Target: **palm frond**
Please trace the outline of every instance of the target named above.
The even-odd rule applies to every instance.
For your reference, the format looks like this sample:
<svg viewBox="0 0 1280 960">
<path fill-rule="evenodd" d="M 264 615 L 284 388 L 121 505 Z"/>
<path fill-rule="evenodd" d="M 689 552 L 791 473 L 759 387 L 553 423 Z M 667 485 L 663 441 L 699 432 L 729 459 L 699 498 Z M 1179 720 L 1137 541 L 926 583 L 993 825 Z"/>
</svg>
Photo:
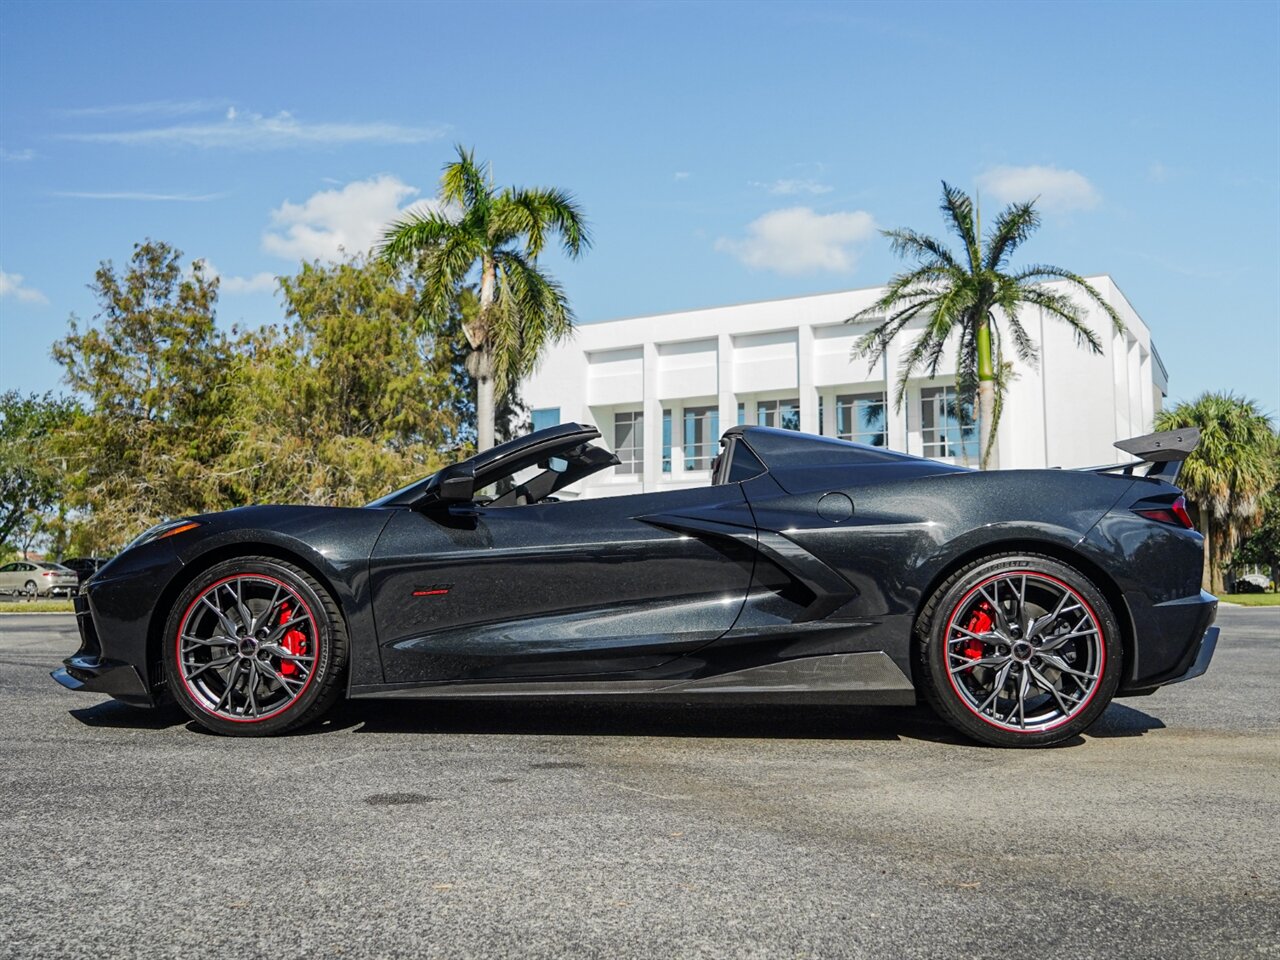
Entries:
<svg viewBox="0 0 1280 960">
<path fill-rule="evenodd" d="M 1025 287 L 1022 294 L 1022 301 L 1042 308 L 1047 314 L 1065 322 L 1072 328 L 1077 344 L 1088 347 L 1094 353 L 1102 353 L 1102 343 L 1098 336 L 1088 325 L 1082 317 L 1078 304 L 1067 295 L 1053 292 L 1039 287 Z"/>
<path fill-rule="evenodd" d="M 448 317 L 454 303 L 457 286 L 463 282 L 483 253 L 481 246 L 475 238 L 459 230 L 422 251 L 419 271 L 421 286 L 419 302 L 422 315 L 429 320 L 442 320 Z"/>
<path fill-rule="evenodd" d="M 975 275 L 981 270 L 981 260 L 978 249 L 978 239 L 975 221 L 973 200 L 965 193 L 942 180 L 943 197 L 940 209 L 949 221 L 949 226 L 966 248 L 970 272 Z"/>
<path fill-rule="evenodd" d="M 1002 311 L 1019 359 L 1033 369 L 1038 366 L 1039 354 L 1038 347 L 1025 328 L 1016 312 Z M 996 321 L 993 314 L 991 325 L 993 330 L 999 330 L 1000 326 Z"/>
<path fill-rule="evenodd" d="M 984 266 L 988 270 L 998 270 L 1007 260 L 1010 255 L 1039 228 L 1041 220 L 1033 202 L 1011 204 L 999 214 L 988 240 Z"/>
<path fill-rule="evenodd" d="M 1081 276 L 1065 269 L 1049 265 L 1038 264 L 1025 268 L 1012 276 L 1019 283 L 1041 282 L 1055 280 L 1063 280 L 1082 291 L 1107 314 L 1112 321 L 1115 332 L 1124 332 L 1126 327 L 1118 313 L 1096 288 Z"/>
<path fill-rule="evenodd" d="M 526 236 L 526 255 L 536 258 L 542 251 L 547 233 L 559 234 L 565 254 L 576 259 L 591 245 L 590 231 L 580 206 L 572 194 L 567 191 L 549 188 L 533 188 L 504 191 L 499 209 L 495 213 L 495 224 L 497 229 Z"/>
<path fill-rule="evenodd" d="M 403 264 L 424 250 L 439 244 L 457 231 L 458 225 L 438 211 L 423 213 L 413 213 L 393 223 L 385 230 L 377 249 L 378 255 L 387 262 L 394 264 Z"/>
<path fill-rule="evenodd" d="M 952 268 L 959 267 L 952 254 L 942 241 L 910 229 L 882 230 L 883 235 L 889 239 L 892 251 L 899 257 L 916 259 L 929 268 L 937 266 Z"/>
<path fill-rule="evenodd" d="M 458 159 L 443 166 L 440 195 L 443 200 L 457 204 L 468 210 L 472 210 L 487 206 L 492 192 L 484 173 L 475 160 L 474 150 L 468 150 L 460 144 L 455 144 Z"/>
<path fill-rule="evenodd" d="M 890 316 L 881 323 L 858 338 L 853 349 L 853 357 L 864 357 L 868 359 L 868 367 L 869 373 L 883 357 L 889 344 L 906 325 L 917 316 L 932 308 L 936 298 L 931 297 L 910 303 Z"/>
<path fill-rule="evenodd" d="M 505 250 L 497 253 L 498 281 L 495 303 L 495 319 L 489 330 L 496 386 L 501 390 L 531 370 L 546 346 L 562 340 L 572 332 L 574 320 L 565 292 L 560 284 L 540 271 L 531 261 L 515 251 Z"/>
</svg>

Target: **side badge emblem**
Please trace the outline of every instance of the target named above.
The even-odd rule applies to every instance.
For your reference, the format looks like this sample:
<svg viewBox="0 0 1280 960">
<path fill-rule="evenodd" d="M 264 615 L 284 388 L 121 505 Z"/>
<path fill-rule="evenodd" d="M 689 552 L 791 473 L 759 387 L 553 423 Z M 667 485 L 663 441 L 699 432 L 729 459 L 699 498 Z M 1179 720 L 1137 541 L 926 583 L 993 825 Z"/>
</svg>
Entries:
<svg viewBox="0 0 1280 960">
<path fill-rule="evenodd" d="M 449 594 L 453 585 L 451 584 L 437 584 L 426 586 L 415 587 L 412 594 L 415 597 L 421 597 L 444 596 Z"/>
</svg>

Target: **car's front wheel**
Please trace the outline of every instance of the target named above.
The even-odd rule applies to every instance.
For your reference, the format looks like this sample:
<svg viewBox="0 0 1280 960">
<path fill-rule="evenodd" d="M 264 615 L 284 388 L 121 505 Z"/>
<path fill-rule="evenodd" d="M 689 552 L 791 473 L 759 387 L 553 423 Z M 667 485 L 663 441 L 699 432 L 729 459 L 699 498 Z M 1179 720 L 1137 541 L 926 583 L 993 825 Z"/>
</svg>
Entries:
<svg viewBox="0 0 1280 960">
<path fill-rule="evenodd" d="M 178 703 L 196 722 L 217 733 L 244 736 L 276 734 L 316 720 L 339 697 L 348 654 L 348 640 L 341 612 L 327 590 L 306 571 L 290 563 L 266 557 L 244 557 L 221 562 L 200 574 L 181 594 L 170 612 L 165 633 L 165 660 L 168 685 Z"/>
<path fill-rule="evenodd" d="M 1083 573 L 1052 558 L 1033 554 L 1003 554 L 970 563 L 949 577 L 933 594 L 917 623 L 917 663 L 927 698 L 941 716 L 960 731 L 977 740 L 997 746 L 1043 746 L 1067 740 L 1083 732 L 1102 714 L 1114 695 L 1120 679 L 1123 655 L 1118 622 L 1104 596 Z"/>
</svg>

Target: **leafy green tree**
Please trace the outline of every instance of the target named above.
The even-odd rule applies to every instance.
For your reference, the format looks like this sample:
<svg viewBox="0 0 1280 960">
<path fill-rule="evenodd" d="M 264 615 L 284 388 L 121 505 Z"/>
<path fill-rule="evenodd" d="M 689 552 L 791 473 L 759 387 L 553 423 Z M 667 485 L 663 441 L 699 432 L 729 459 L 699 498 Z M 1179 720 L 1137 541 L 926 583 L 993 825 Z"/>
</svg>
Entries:
<svg viewBox="0 0 1280 960">
<path fill-rule="evenodd" d="M 1269 578 L 1274 585 L 1280 585 L 1280 484 L 1263 499 L 1260 523 L 1234 553 L 1231 561 L 1236 565 L 1255 565 L 1267 567 Z"/>
<path fill-rule="evenodd" d="M 1196 508 L 1198 525 L 1207 542 L 1203 588 L 1218 594 L 1224 591 L 1223 575 L 1238 544 L 1260 518 L 1264 496 L 1277 481 L 1277 438 L 1270 421 L 1254 402 L 1229 393 L 1205 393 L 1191 402 L 1183 402 L 1156 415 L 1155 424 L 1157 431 L 1196 427 L 1201 431 L 1199 445 L 1183 465 L 1178 482 Z"/>
<path fill-rule="evenodd" d="M 493 446 L 495 429 L 495 399 L 535 365 L 546 346 L 569 335 L 574 318 L 562 286 L 538 266 L 537 259 L 548 241 L 558 237 L 564 253 L 576 259 L 591 244 L 585 220 L 572 194 L 553 188 L 498 188 L 475 160 L 473 152 L 457 147 L 458 159 L 445 165 L 441 181 L 439 210 L 411 214 L 387 228 L 380 251 L 388 263 L 414 266 L 421 280 L 423 314 L 436 325 L 453 314 L 458 288 L 474 277 L 480 293 L 476 312 L 465 319 L 461 329 L 472 352 L 466 361 L 477 386 L 476 412 L 479 450 Z"/>
<path fill-rule="evenodd" d="M 127 269 L 119 272 L 110 261 L 101 263 L 92 286 L 100 308 L 90 325 L 71 317 L 68 335 L 53 346 L 68 385 L 87 402 L 84 409 L 59 433 L 56 453 L 67 461 L 67 504 L 84 514 L 85 540 L 100 548 L 117 547 L 160 519 L 220 508 L 218 500 L 208 498 L 207 474 L 226 449 L 226 434 L 222 427 L 229 409 L 228 378 L 231 369 L 226 338 L 214 325 L 218 281 L 198 259 L 184 272 L 181 253 L 168 245 L 149 241 L 136 245 Z"/>
<path fill-rule="evenodd" d="M 0 544 L 29 541 L 27 530 L 34 532 L 39 518 L 55 508 L 62 498 L 62 473 L 60 460 L 54 454 L 53 441 L 58 431 L 74 418 L 79 409 L 74 401 L 47 393 L 43 395 L 24 394 L 11 390 L 0 394 Z"/>
<path fill-rule="evenodd" d="M 468 443 L 470 406 L 456 375 L 462 360 L 457 333 L 461 320 L 456 311 L 430 335 L 423 335 L 418 315 L 418 289 L 398 281 L 395 269 L 384 263 L 357 260 L 338 264 L 305 263 L 298 274 L 280 279 L 288 321 L 282 326 L 247 332 L 233 345 L 232 412 L 228 415 L 229 451 L 209 474 L 217 489 L 210 494 L 230 504 L 257 502 L 302 502 L 341 505 L 361 504 L 441 466 L 446 456 Z"/>
<path fill-rule="evenodd" d="M 936 377 L 948 341 L 957 340 L 957 417 L 964 423 L 977 400 L 981 467 L 988 465 L 1004 397 L 1003 344 L 1007 336 L 1020 360 L 1033 365 L 1038 360 L 1038 348 L 1018 317 L 1023 306 L 1040 307 L 1046 315 L 1064 322 L 1073 330 L 1077 343 L 1096 353 L 1102 352 L 1099 339 L 1086 322 L 1079 303 L 1066 293 L 1046 289 L 1044 282 L 1065 281 L 1099 306 L 1119 332 L 1124 326 L 1115 309 L 1083 277 L 1059 267 L 1037 264 L 1013 271 L 1009 259 L 1041 224 L 1033 201 L 1008 205 L 997 217 L 992 229 L 984 236 L 973 199 L 943 181 L 941 210 L 948 228 L 961 243 L 961 254 L 955 255 L 943 241 L 907 228 L 885 231 L 896 255 L 916 261 L 911 269 L 892 278 L 883 296 L 847 321 L 856 322 L 888 316 L 860 338 L 853 353 L 868 358 L 872 366 L 881 361 L 891 341 L 912 322 L 922 318 L 925 325 L 900 363 L 895 402 L 899 408 L 904 401 L 909 380 L 922 369 Z"/>
</svg>

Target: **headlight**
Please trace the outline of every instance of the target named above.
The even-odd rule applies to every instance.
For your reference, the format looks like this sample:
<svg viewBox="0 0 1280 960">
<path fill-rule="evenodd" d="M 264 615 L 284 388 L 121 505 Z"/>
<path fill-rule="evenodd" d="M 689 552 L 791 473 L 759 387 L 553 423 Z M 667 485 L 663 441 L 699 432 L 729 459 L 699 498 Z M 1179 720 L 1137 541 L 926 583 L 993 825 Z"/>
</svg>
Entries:
<svg viewBox="0 0 1280 960">
<path fill-rule="evenodd" d="M 185 519 L 179 519 L 165 522 L 153 526 L 127 545 L 124 549 L 127 550 L 161 539 L 185 532 L 200 526 L 198 522 Z"/>
</svg>

